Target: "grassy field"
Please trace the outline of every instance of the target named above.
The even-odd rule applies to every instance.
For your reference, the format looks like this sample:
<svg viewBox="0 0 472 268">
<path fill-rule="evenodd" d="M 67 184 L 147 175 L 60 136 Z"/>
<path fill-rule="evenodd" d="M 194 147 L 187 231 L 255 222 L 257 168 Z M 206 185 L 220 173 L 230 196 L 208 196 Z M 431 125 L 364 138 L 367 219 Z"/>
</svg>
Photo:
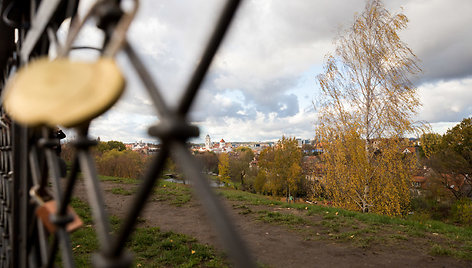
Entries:
<svg viewBox="0 0 472 268">
<path fill-rule="evenodd" d="M 394 246 L 402 243 L 409 246 L 413 244 L 432 255 L 437 256 L 450 256 L 461 259 L 472 260 L 472 226 L 458 226 L 434 220 L 424 220 L 413 217 L 391 217 L 370 213 L 360 213 L 327 206 L 298 203 L 289 204 L 270 197 L 227 188 L 216 189 L 217 194 L 234 203 L 233 207 L 238 213 L 252 217 L 256 220 L 271 224 L 284 226 L 299 233 L 304 236 L 306 240 L 329 240 L 338 243 L 348 243 L 359 248 L 370 248 L 380 245 Z M 155 201 L 165 201 L 177 206 L 182 206 L 192 200 L 191 190 L 189 186 L 165 181 L 161 181 L 155 188 L 152 198 Z M 101 177 L 103 180 L 126 184 L 138 182 L 136 180 L 108 177 Z M 131 191 L 118 188 L 111 191 L 116 194 L 128 195 Z"/>
<path fill-rule="evenodd" d="M 192 198 L 191 193 L 191 189 L 186 185 L 160 180 L 157 186 L 155 186 L 153 196 L 152 194 L 151 200 L 156 201 L 168 201 L 172 204 L 177 206 L 181 206 L 189 202 Z M 123 178 L 107 176 L 100 175 L 99 178 L 102 181 L 106 181 L 115 183 L 124 184 L 123 186 L 116 186 L 110 190 L 113 194 L 124 195 L 131 195 L 135 193 L 137 189 L 137 185 L 139 181 L 135 179 Z"/>
<path fill-rule="evenodd" d="M 413 217 L 391 217 L 370 213 L 360 213 L 327 206 L 298 203 L 284 203 L 269 197 L 231 189 L 221 189 L 217 192 L 226 199 L 239 202 L 233 208 L 238 209 L 240 214 L 253 214 L 256 219 L 271 224 L 283 225 L 301 232 L 309 240 L 321 240 L 328 239 L 343 243 L 347 242 L 362 248 L 368 248 L 374 245 L 393 245 L 402 241 L 422 243 L 424 247 L 428 248 L 428 253 L 437 256 L 450 256 L 461 259 L 472 260 L 472 226 L 458 226 L 433 220 L 418 220 Z M 317 226 L 320 231 L 313 233 L 308 232 L 306 226 Z M 268 206 L 280 211 L 267 210 Z"/>
<path fill-rule="evenodd" d="M 215 250 L 208 246 L 197 243 L 195 239 L 184 235 L 171 232 L 161 232 L 158 227 L 153 227 L 149 228 L 137 228 L 132 238 L 127 247 L 134 253 L 134 267 L 228 267 L 224 260 L 224 256 L 217 254 Z M 75 209 L 84 222 L 84 226 L 72 234 L 71 238 L 74 256 L 77 267 L 90 267 L 90 254 L 98 249 L 98 242 L 95 235 L 89 207 L 78 199 L 74 199 L 71 204 Z M 111 217 L 112 228 L 116 231 L 121 221 L 115 217 Z"/>
</svg>

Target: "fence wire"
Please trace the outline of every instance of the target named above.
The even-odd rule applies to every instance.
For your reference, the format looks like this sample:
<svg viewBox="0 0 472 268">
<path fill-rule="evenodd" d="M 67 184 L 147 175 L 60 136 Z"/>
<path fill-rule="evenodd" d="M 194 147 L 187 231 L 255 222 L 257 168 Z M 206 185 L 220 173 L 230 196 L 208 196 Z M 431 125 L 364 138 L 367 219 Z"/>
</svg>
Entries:
<svg viewBox="0 0 472 268">
<path fill-rule="evenodd" d="M 177 108 L 172 109 L 163 98 L 159 88 L 131 44 L 124 39 L 120 46 L 144 85 L 160 120 L 158 124 L 149 127 L 149 134 L 160 141 L 161 149 L 148 166 L 141 180 L 131 205 L 116 235 L 111 234 L 110 220 L 106 210 L 103 192 L 90 150 L 96 143 L 88 134 L 90 122 L 84 122 L 76 127 L 77 137 L 72 143 L 75 151 L 71 169 L 66 180 L 61 179 L 60 161 L 55 151 L 60 142 L 49 127 L 27 127 L 12 121 L 2 107 L 0 125 L 0 200 L 0 267 L 53 267 L 59 253 L 63 267 L 74 267 L 70 235 L 67 228 L 74 218 L 67 209 L 80 171 L 84 180 L 100 249 L 91 256 L 94 267 L 131 267 L 133 260 L 125 245 L 131 236 L 137 220 L 160 177 L 166 161 L 170 157 L 182 167 L 183 174 L 192 182 L 195 191 L 234 265 L 238 267 L 255 267 L 254 263 L 246 247 L 219 200 L 210 187 L 207 179 L 200 171 L 200 167 L 186 146 L 188 139 L 199 135 L 199 130 L 188 121 L 189 110 L 240 3 L 240 0 L 229 0 L 224 6 L 208 40 L 196 67 L 189 79 Z M 7 80 L 17 69 L 39 56 L 46 55 L 50 44 L 55 42 L 58 26 L 66 17 L 77 18 L 78 1 L 4 1 L 0 9 L 4 23 L 16 31 L 17 41 L 3 72 Z M 99 0 L 100 12 L 94 14 L 99 26 L 105 33 L 105 45 L 112 41 L 123 14 L 119 0 Z M 48 231 L 43 221 L 34 214 L 39 204 L 38 199 L 55 200 L 57 209 L 49 218 L 55 227 L 55 231 Z"/>
</svg>

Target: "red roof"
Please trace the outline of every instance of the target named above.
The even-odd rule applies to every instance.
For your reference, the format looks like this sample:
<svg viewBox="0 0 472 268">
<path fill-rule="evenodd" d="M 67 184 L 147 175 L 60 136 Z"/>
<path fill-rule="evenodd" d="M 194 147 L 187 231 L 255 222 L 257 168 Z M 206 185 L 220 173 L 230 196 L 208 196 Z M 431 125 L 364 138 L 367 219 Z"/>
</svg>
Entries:
<svg viewBox="0 0 472 268">
<path fill-rule="evenodd" d="M 416 182 L 423 183 L 427 180 L 426 179 L 424 176 L 413 176 L 412 180 Z"/>
<path fill-rule="evenodd" d="M 221 141 L 219 141 L 224 143 L 225 142 L 224 139 L 221 139 Z"/>
<path fill-rule="evenodd" d="M 405 153 L 409 152 L 410 153 L 416 153 L 416 148 L 414 147 L 408 147 L 404 149 L 403 152 Z"/>
</svg>

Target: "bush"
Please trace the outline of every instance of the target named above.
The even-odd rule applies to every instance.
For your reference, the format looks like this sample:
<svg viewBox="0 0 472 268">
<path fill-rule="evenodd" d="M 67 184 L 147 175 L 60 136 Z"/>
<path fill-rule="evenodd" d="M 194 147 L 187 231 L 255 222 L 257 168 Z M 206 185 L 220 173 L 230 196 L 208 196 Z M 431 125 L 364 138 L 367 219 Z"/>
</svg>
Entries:
<svg viewBox="0 0 472 268">
<path fill-rule="evenodd" d="M 411 199 L 410 206 L 412 210 L 417 214 L 415 215 L 421 215 L 420 218 L 424 219 L 429 217 L 430 219 L 437 220 L 445 221 L 450 217 L 450 213 L 451 207 L 450 203 L 439 202 L 433 199 L 429 198 L 419 197 Z"/>
<path fill-rule="evenodd" d="M 470 199 L 464 198 L 459 200 L 453 205 L 452 210 L 452 216 L 455 221 L 462 224 L 472 225 L 472 202 Z"/>
<path fill-rule="evenodd" d="M 145 166 L 148 157 L 137 152 L 127 150 L 123 151 L 119 151 L 116 149 L 112 149 L 114 150 L 107 151 L 102 154 L 98 154 L 96 157 L 96 162 L 98 173 L 102 175 L 130 178 L 137 178 L 143 173 Z"/>
</svg>

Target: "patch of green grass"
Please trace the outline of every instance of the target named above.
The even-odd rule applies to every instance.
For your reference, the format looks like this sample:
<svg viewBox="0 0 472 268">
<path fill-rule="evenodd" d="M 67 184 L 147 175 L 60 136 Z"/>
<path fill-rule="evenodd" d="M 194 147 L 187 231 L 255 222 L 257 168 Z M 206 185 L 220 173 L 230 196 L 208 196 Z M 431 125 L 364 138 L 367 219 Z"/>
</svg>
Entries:
<svg viewBox="0 0 472 268">
<path fill-rule="evenodd" d="M 354 231 L 351 231 L 343 232 L 336 234 L 335 233 L 332 237 L 335 239 L 344 240 L 349 240 L 356 239 L 360 236 L 365 234 L 366 232 L 363 230 L 358 230 Z"/>
<path fill-rule="evenodd" d="M 130 184 L 138 184 L 139 182 L 139 180 L 131 178 L 114 177 L 112 176 L 98 175 L 99 180 L 104 181 L 108 181 L 117 183 Z"/>
<path fill-rule="evenodd" d="M 438 221 L 432 220 L 418 221 L 409 217 L 392 217 L 371 213 L 364 213 L 346 210 L 338 208 L 317 205 L 295 204 L 285 204 L 282 206 L 300 209 L 306 209 L 308 216 L 317 215 L 322 216 L 324 220 L 338 222 L 341 218 L 355 220 L 369 226 L 389 227 L 406 232 L 409 236 L 424 237 L 429 234 L 435 233 L 443 235 L 449 239 L 456 241 L 472 241 L 472 226 L 457 226 Z"/>
<path fill-rule="evenodd" d="M 236 201 L 243 201 L 248 204 L 253 205 L 282 205 L 282 202 L 278 201 L 266 196 L 251 193 L 239 190 L 229 189 L 230 188 L 226 188 L 224 189 L 219 189 L 218 188 L 217 193 L 229 200 Z"/>
<path fill-rule="evenodd" d="M 110 190 L 113 194 L 124 195 L 131 195 L 135 193 L 136 191 L 135 189 L 127 190 L 123 188 L 119 187 L 115 187 L 117 188 L 113 188 Z"/>
<path fill-rule="evenodd" d="M 321 222 L 322 226 L 327 227 L 330 232 L 334 232 L 336 233 L 340 231 L 340 229 L 341 225 L 338 222 L 334 221 L 326 220 L 322 220 Z"/>
<path fill-rule="evenodd" d="M 258 211 L 259 216 L 257 217 L 258 219 L 268 223 L 273 223 L 285 225 L 306 225 L 310 223 L 302 217 L 293 215 L 291 214 L 287 214 L 276 212 L 271 212 L 263 210 L 264 211 Z"/>
<path fill-rule="evenodd" d="M 150 228 L 138 228 L 135 233 L 132 240 L 128 245 L 133 252 L 136 252 L 135 265 L 139 264 L 143 267 L 227 267 L 221 255 L 215 254 L 214 249 L 206 245 L 199 244 L 195 239 L 187 236 L 170 232 L 162 232 L 156 227 Z"/>
<path fill-rule="evenodd" d="M 371 236 L 366 236 L 368 237 L 361 237 L 357 239 L 354 241 L 354 245 L 356 245 L 358 247 L 366 249 L 371 247 L 373 244 L 375 240 L 375 238 Z"/>
<path fill-rule="evenodd" d="M 393 234 L 389 236 L 391 237 L 390 238 L 398 240 L 401 240 L 408 241 L 408 237 L 405 235 L 397 234 Z"/>
<path fill-rule="evenodd" d="M 425 232 L 422 230 L 420 230 L 412 228 L 413 229 L 410 229 L 406 230 L 406 234 L 411 237 L 418 237 L 422 238 L 426 236 Z"/>
<path fill-rule="evenodd" d="M 430 253 L 431 255 L 440 256 L 451 256 L 453 255 L 453 251 L 451 249 L 442 247 L 441 245 L 435 244 L 431 247 Z"/>
<path fill-rule="evenodd" d="M 244 205 L 233 205 L 233 208 L 236 209 L 242 209 L 237 213 L 240 214 L 245 215 L 249 214 L 253 212 L 248 206 Z"/>
<path fill-rule="evenodd" d="M 218 253 L 210 246 L 199 244 L 195 239 L 185 235 L 168 232 L 162 232 L 155 226 L 150 228 L 137 228 L 127 246 L 134 254 L 134 267 L 138 266 L 145 267 L 228 267 L 223 255 Z M 89 207 L 83 202 L 77 199 L 73 199 L 71 204 L 84 222 L 84 226 L 71 235 L 72 249 L 75 261 L 77 267 L 91 267 L 90 259 L 91 253 L 95 252 L 99 246 L 93 226 Z M 119 226 L 120 220 L 116 217 L 111 216 L 111 226 L 115 231 Z"/>
<path fill-rule="evenodd" d="M 177 206 L 181 206 L 187 203 L 191 200 L 192 196 L 190 188 L 186 185 L 165 181 L 161 180 L 157 186 L 156 186 L 154 191 L 153 200 L 158 201 L 170 201 L 170 203 Z"/>
<path fill-rule="evenodd" d="M 461 244 L 456 244 L 452 243 L 446 244 L 442 244 L 434 243 L 431 248 L 429 252 L 429 254 L 436 256 L 451 256 L 456 258 L 468 260 L 472 260 L 472 247 L 470 243 L 471 242 L 467 243 L 465 244 L 467 245 Z"/>
</svg>

